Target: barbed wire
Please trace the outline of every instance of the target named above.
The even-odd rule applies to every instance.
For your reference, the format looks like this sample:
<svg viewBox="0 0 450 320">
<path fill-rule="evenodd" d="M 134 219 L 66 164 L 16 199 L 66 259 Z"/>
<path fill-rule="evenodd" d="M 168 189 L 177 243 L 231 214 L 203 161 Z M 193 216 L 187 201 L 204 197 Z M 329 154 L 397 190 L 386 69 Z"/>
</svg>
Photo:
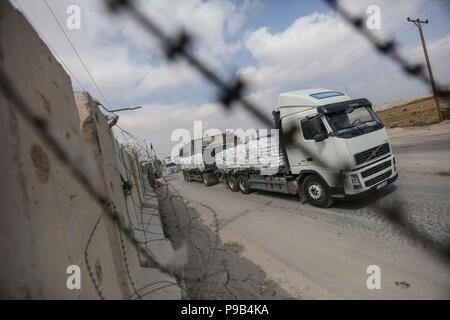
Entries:
<svg viewBox="0 0 450 320">
<path fill-rule="evenodd" d="M 136 242 L 146 247 L 153 257 L 152 249 L 149 247 L 149 243 L 157 241 L 167 241 L 164 237 L 164 233 L 157 233 L 149 230 L 155 216 L 159 216 L 158 214 L 144 213 L 144 208 L 148 201 L 157 197 L 150 194 L 150 187 L 144 176 L 136 175 L 140 173 L 139 168 L 136 172 L 130 167 L 125 159 L 124 151 L 136 157 L 140 163 L 152 160 L 144 139 L 136 136 L 128 132 L 117 126 L 118 130 L 111 130 L 116 141 L 120 141 L 118 135 L 122 135 L 123 142 L 121 142 L 118 151 L 114 143 L 114 148 L 116 156 L 125 171 L 125 177 L 127 181 L 135 181 L 132 184 L 133 188 L 140 187 L 142 191 L 143 202 L 136 200 L 132 190 L 126 198 L 127 203 L 125 206 L 126 215 L 128 219 L 128 225 L 136 232 L 143 234 L 145 240 Z M 168 281 L 152 281 L 138 289 L 137 288 L 128 265 L 128 260 L 126 256 L 127 251 L 121 234 L 119 234 L 122 246 L 122 250 L 124 254 L 124 264 L 126 269 L 127 277 L 134 292 L 126 299 L 137 299 L 141 300 L 151 294 L 168 287 L 177 285 L 181 288 L 178 282 Z M 128 201 L 131 202 L 133 213 L 134 211 L 134 220 L 139 225 L 135 225 L 129 211 Z M 154 286 L 159 283 L 170 283 L 160 287 L 154 288 L 150 291 L 142 292 L 148 288 Z M 147 234 L 151 234 L 158 237 L 155 239 L 149 239 Z M 151 217 L 144 224 L 144 215 Z M 141 263 L 142 258 L 138 251 L 138 258 Z M 143 267 L 150 267 L 147 264 Z"/>
<path fill-rule="evenodd" d="M 190 210 L 183 201 L 183 210 L 187 223 L 183 223 L 175 213 L 175 225 L 178 233 L 201 263 L 198 267 L 198 272 L 188 276 L 184 273 L 193 271 L 185 267 L 177 272 L 179 286 L 187 298 L 201 297 L 202 295 L 200 288 L 211 278 L 218 274 L 210 271 L 215 261 L 217 254 L 219 239 L 218 230 L 219 232 L 217 214 L 210 208 L 215 226 L 212 237 L 199 222 L 197 218 L 193 218 L 190 213 Z M 126 176 L 126 180 L 133 180 L 139 184 L 141 188 L 145 189 L 148 184 L 144 177 L 136 175 L 133 169 L 129 167 L 125 158 L 124 151 L 128 152 L 134 155 L 139 153 L 144 156 L 140 159 L 144 162 L 154 159 L 154 154 L 151 154 L 143 138 L 138 137 L 117 126 L 117 130 L 113 130 L 116 140 L 122 141 L 120 150 L 116 150 L 117 157 L 125 170 Z M 150 242 L 159 241 L 165 241 L 168 239 L 149 239 L 146 233 L 162 236 L 164 234 L 155 234 L 147 230 L 147 226 L 151 224 L 153 215 L 144 226 L 144 210 L 145 202 L 141 205 L 134 197 L 132 192 L 129 197 L 136 221 L 140 221 L 141 226 L 131 225 L 134 231 L 143 232 L 144 237 L 144 241 L 140 241 L 151 252 L 152 248 L 148 246 Z M 154 280 L 138 289 L 128 299 L 141 299 L 160 290 L 173 286 L 176 283 L 169 281 L 160 281 Z M 165 183 L 166 190 L 165 194 L 159 200 L 160 204 L 163 200 L 167 200 L 172 209 L 172 212 L 176 211 L 174 200 L 181 196 L 165 177 L 162 177 Z M 126 212 L 128 217 L 128 221 L 132 221 L 127 205 Z M 204 242 L 198 239 L 199 234 L 203 235 Z M 175 195 L 169 194 L 169 188 L 175 192 Z M 188 284 L 188 289 L 183 288 L 181 284 Z M 218 273 L 223 273 L 227 271 L 223 270 Z M 158 216 L 162 218 L 160 214 Z"/>
<path fill-rule="evenodd" d="M 131 273 L 128 261 L 129 261 L 128 254 L 126 249 L 126 245 L 121 231 L 119 228 L 119 236 L 121 247 L 123 259 L 123 261 L 127 278 L 135 295 L 136 295 L 139 300 L 142 300 L 142 296 L 139 293 L 136 287 L 135 281 L 134 281 L 132 276 Z"/>
<path fill-rule="evenodd" d="M 13 85 L 10 79 L 2 68 L 0 68 L 0 90 L 6 99 L 15 106 L 14 110 L 18 112 L 22 117 L 33 129 L 59 161 L 67 168 L 69 172 L 90 197 L 95 202 L 102 208 L 104 217 L 114 222 L 122 233 L 130 242 L 134 243 L 138 252 L 146 259 L 146 263 L 157 269 L 162 273 L 168 276 L 173 276 L 173 270 L 159 263 L 148 250 L 148 248 L 139 243 L 135 237 L 133 229 L 125 225 L 122 220 L 123 216 L 117 210 L 114 203 L 104 195 L 97 191 L 87 174 L 78 166 L 77 161 L 66 148 L 53 134 L 47 120 L 33 112 L 30 106 L 20 95 Z M 86 246 L 85 255 L 85 259 L 91 279 L 100 298 L 104 298 L 98 284 L 95 280 L 92 269 L 89 263 L 88 250 L 97 226 L 94 226 Z"/>
<path fill-rule="evenodd" d="M 160 203 L 167 201 L 172 210 L 173 216 L 175 220 L 172 226 L 176 228 L 178 234 L 186 245 L 188 245 L 192 253 L 197 257 L 201 264 L 196 267 L 192 275 L 186 275 L 185 272 L 193 272 L 192 268 L 186 268 L 185 266 L 178 272 L 180 285 L 187 298 L 195 298 L 202 297 L 201 288 L 208 280 L 216 275 L 222 273 L 226 272 L 226 270 L 211 272 L 217 256 L 219 239 L 219 224 L 217 215 L 213 209 L 203 204 L 212 214 L 213 221 L 212 237 L 205 231 L 198 218 L 191 216 L 190 210 L 179 192 L 170 183 L 164 176 L 162 178 L 164 182 L 165 190 L 164 194 L 159 199 Z M 117 140 L 121 140 L 125 150 L 136 155 L 138 149 L 140 149 L 142 154 L 146 155 L 144 162 L 154 158 L 155 151 L 151 154 L 143 138 L 137 137 L 118 126 L 114 132 Z M 127 180 L 131 176 L 142 184 L 145 184 L 141 177 L 136 176 L 130 168 L 128 168 L 122 152 L 119 156 L 120 161 L 126 169 L 127 174 Z M 178 215 L 174 201 L 181 198 L 184 218 L 187 222 L 183 223 Z M 142 297 L 173 285 L 174 284 L 169 281 L 168 284 L 146 292 Z M 154 281 L 138 290 L 139 292 L 153 286 L 162 283 L 166 283 L 166 281 Z M 130 198 L 132 199 L 135 209 L 140 209 L 142 216 L 142 206 L 137 205 L 133 198 L 133 193 Z M 149 240 L 145 238 L 144 245 L 156 240 Z M 181 284 L 188 284 L 188 289 L 183 288 Z M 204 241 L 198 238 L 198 234 L 202 234 Z M 168 191 L 171 189 L 173 194 Z M 136 293 L 130 299 L 137 295 Z"/>
<path fill-rule="evenodd" d="M 273 120 L 261 111 L 262 109 L 246 100 L 244 96 L 245 88 L 249 86 L 238 76 L 231 84 L 225 81 L 202 61 L 193 55 L 189 49 L 193 39 L 184 29 L 176 37 L 172 38 L 165 34 L 161 27 L 150 18 L 141 12 L 133 0 L 104 0 L 112 13 L 126 12 L 152 36 L 158 40 L 160 46 L 169 62 L 173 62 L 177 59 L 183 59 L 196 71 L 219 90 L 219 100 L 225 111 L 229 112 L 231 104 L 239 104 L 265 125 L 273 128 Z M 412 64 L 398 52 L 396 42 L 392 39 L 384 41 L 379 38 L 364 27 L 364 16 L 353 17 L 333 0 L 324 0 L 348 23 L 354 26 L 379 52 L 388 57 L 401 67 L 408 76 L 416 78 L 433 90 L 428 77 L 425 73 L 423 64 Z M 426 236 L 422 237 L 417 236 L 419 231 L 405 233 L 417 240 L 447 262 L 450 263 L 450 252 L 444 245 Z M 401 208 L 383 208 L 380 212 L 387 216 L 393 225 L 402 226 L 404 230 L 416 230 L 413 224 L 409 222 Z M 441 85 L 436 82 L 436 93 L 440 98 L 450 101 L 449 93 L 441 89 Z M 283 134 L 287 144 L 291 143 L 297 129 L 293 128 Z M 296 144 L 297 147 L 304 151 L 302 147 Z M 322 160 L 318 159 L 319 165 Z M 430 240 L 433 245 L 430 247 Z"/>
<path fill-rule="evenodd" d="M 431 83 L 430 79 L 425 72 L 425 66 L 423 63 L 411 64 L 401 53 L 398 49 L 398 45 L 396 41 L 393 37 L 387 40 L 381 39 L 364 25 L 365 17 L 351 14 L 335 0 L 323 0 L 332 8 L 349 24 L 371 44 L 382 55 L 396 63 L 407 75 L 416 79 L 426 85 L 430 90 L 434 94 L 448 103 L 450 102 L 450 95 L 448 90 L 443 90 L 443 86 L 439 83 L 435 81 L 435 88 Z M 435 240 L 425 232 L 418 229 L 416 225 L 407 219 L 402 207 L 374 205 L 375 209 L 380 213 L 387 218 L 390 223 L 402 230 L 404 234 L 411 238 L 416 240 L 429 250 L 432 253 L 448 264 L 450 263 L 450 249 L 443 244 Z M 439 111 L 442 116 L 442 110 Z"/>
<path fill-rule="evenodd" d="M 91 281 L 98 296 L 101 300 L 105 300 L 105 298 L 98 282 L 92 270 L 92 267 L 90 262 L 89 253 L 89 249 L 92 242 L 97 229 L 98 229 L 99 224 L 103 217 L 103 212 L 98 218 L 95 223 L 91 231 L 87 242 L 85 248 L 84 253 L 84 257 L 87 270 Z"/>
<path fill-rule="evenodd" d="M 333 61 L 333 65 L 325 70 L 321 71 L 302 81 L 297 85 L 300 87 L 321 82 L 332 77 L 337 73 L 350 66 L 354 66 L 358 62 L 366 61 L 371 57 L 370 55 L 373 51 L 373 47 L 371 43 L 367 43 L 354 51 L 347 53 L 341 60 Z M 398 37 L 408 32 L 415 31 L 414 29 L 409 28 L 408 22 L 406 20 L 403 22 L 399 22 L 387 29 L 385 32 L 387 38 L 393 37 L 394 35 Z M 445 3 L 437 6 L 430 6 L 420 13 L 426 15 L 431 18 L 445 13 Z M 359 70 L 358 73 L 362 73 L 364 71 Z"/>
<path fill-rule="evenodd" d="M 102 207 L 103 213 L 96 222 L 86 245 L 85 258 L 90 277 L 99 297 L 103 299 L 103 294 L 92 270 L 88 253 L 89 247 L 93 240 L 93 236 L 100 220 L 105 217 L 113 221 L 117 226 L 122 235 L 136 246 L 138 253 L 145 257 L 148 264 L 165 274 L 170 276 L 174 275 L 173 271 L 162 265 L 154 258 L 147 245 L 140 242 L 135 237 L 133 225 L 127 226 L 123 220 L 124 215 L 120 214 L 111 200 L 98 192 L 84 172 L 80 169 L 75 160 L 65 148 L 52 133 L 48 122 L 43 118 L 35 114 L 30 106 L 20 95 L 3 69 L 0 69 L 0 87 L 3 94 L 15 107 L 15 109 L 36 132 L 58 159 L 64 165 L 92 199 Z M 161 28 L 149 18 L 140 12 L 132 0 L 106 0 L 111 11 L 125 10 L 153 36 L 157 38 L 169 61 L 173 61 L 178 58 L 184 59 L 209 82 L 219 90 L 220 103 L 228 112 L 233 104 L 239 104 L 252 115 L 268 127 L 273 127 L 273 121 L 257 106 L 249 102 L 244 96 L 247 85 L 241 78 L 237 77 L 232 83 L 228 83 L 190 52 L 191 38 L 186 31 L 181 32 L 178 37 L 173 39 L 164 34 Z M 424 64 L 411 64 L 398 53 L 395 41 L 391 40 L 385 41 L 380 40 L 364 27 L 362 17 L 353 17 L 334 1 L 330 0 L 323 0 L 328 3 L 349 23 L 368 39 L 377 50 L 397 63 L 408 75 L 417 79 L 430 86 L 428 77 L 424 74 Z M 435 244 L 429 248 L 449 263 L 450 255 L 447 248 L 427 237 L 422 236 L 406 218 L 401 208 L 380 208 L 380 213 L 386 215 L 394 225 L 414 231 L 408 235 L 424 244 L 429 245 L 430 241 Z M 143 144 L 141 140 L 122 130 L 123 134 L 128 137 L 130 143 L 125 147 L 136 152 L 140 159 L 148 159 L 148 147 Z M 203 256 L 204 263 L 209 264 L 213 258 L 215 248 L 211 240 L 208 253 L 203 252 L 198 247 L 198 254 Z M 133 281 L 134 292 L 131 297 L 143 297 L 140 292 L 156 284 L 151 284 L 140 289 L 136 288 Z M 189 223 L 185 226 L 179 225 L 180 231 L 184 228 L 196 230 L 197 226 L 192 226 L 193 219 L 189 218 Z M 439 84 L 437 84 L 437 94 L 444 99 L 449 99 Z M 149 294 L 156 289 L 151 289 L 143 294 Z M 206 272 L 204 278 L 209 277 Z M 170 282 L 167 286 L 174 285 Z M 189 236 L 185 240 L 189 242 Z M 141 183 L 143 178 L 139 177 Z"/>
<path fill-rule="evenodd" d="M 191 217 L 190 210 L 179 193 L 170 183 L 165 177 L 161 177 L 164 181 L 165 191 L 163 195 L 159 198 L 159 203 L 167 201 L 173 212 L 175 219 L 173 227 L 177 229 L 178 234 L 189 249 L 198 259 L 201 263 L 196 268 L 195 272 L 191 275 L 192 269 L 184 267 L 177 272 L 179 286 L 184 293 L 186 298 L 197 298 L 202 296 L 201 289 L 204 284 L 218 273 L 224 273 L 226 270 L 211 272 L 217 256 L 219 237 L 218 233 L 219 229 L 217 215 L 212 208 L 208 208 L 212 214 L 214 227 L 212 231 L 212 235 L 205 231 L 203 226 L 199 223 L 198 218 Z M 139 151 L 146 156 L 141 160 L 144 162 L 154 159 L 154 154 L 151 154 L 143 138 L 137 137 L 118 126 L 114 132 L 115 138 L 122 141 L 120 150 L 116 151 L 118 159 L 124 168 L 126 173 L 126 179 L 137 181 L 143 189 L 147 183 L 144 177 L 136 175 L 131 168 L 129 168 L 124 157 L 124 150 L 136 155 Z M 175 283 L 170 281 L 159 281 L 155 280 L 143 286 L 135 291 L 128 299 L 142 298 L 168 287 L 175 285 Z M 132 192 L 129 198 L 132 203 L 132 207 L 135 214 L 136 221 L 140 220 L 142 225 L 144 221 L 143 214 L 143 208 L 145 204 L 139 205 L 135 199 Z M 146 226 L 139 227 L 132 226 L 135 231 L 144 231 L 144 240 L 142 243 L 151 251 L 148 244 L 154 241 L 167 240 L 165 239 L 147 239 Z M 181 198 L 182 202 L 184 218 L 188 223 L 181 221 L 177 214 L 174 202 L 177 198 Z M 173 190 L 174 194 L 169 194 L 169 188 Z M 152 221 L 152 216 L 147 223 L 148 226 Z M 126 210 L 130 221 L 128 206 Z M 188 288 L 183 288 L 182 284 L 188 285 Z M 202 235 L 201 240 L 197 235 Z M 157 215 L 162 219 L 161 214 Z M 187 271 L 190 275 L 185 275 Z"/>
<path fill-rule="evenodd" d="M 181 239 L 189 238 L 188 243 L 193 254 L 196 255 L 196 259 L 190 259 L 189 266 L 185 266 L 182 271 L 184 272 L 181 278 L 183 282 L 187 287 L 187 292 L 190 298 L 197 299 L 206 299 L 210 298 L 215 299 L 219 297 L 205 295 L 205 291 L 208 291 L 207 282 L 215 277 L 219 275 L 232 273 L 225 267 L 217 263 L 218 253 L 224 249 L 218 246 L 221 244 L 219 233 L 220 229 L 218 216 L 214 209 L 200 202 L 189 199 L 185 199 L 175 187 L 169 181 L 166 186 L 171 190 L 162 202 L 167 201 L 170 207 L 170 213 L 165 213 L 173 219 L 170 228 L 175 229 L 176 236 L 180 237 L 179 229 L 186 230 L 185 234 L 181 236 Z M 211 214 L 212 222 L 210 226 L 203 225 L 201 216 L 193 216 L 192 209 L 188 204 L 192 202 L 206 209 Z M 227 281 L 222 285 L 231 296 L 237 299 L 228 286 L 230 281 Z M 181 205 L 181 211 L 177 206 L 177 204 Z"/>
<path fill-rule="evenodd" d="M 425 65 L 421 63 L 412 64 L 402 55 L 398 49 L 398 45 L 393 37 L 388 40 L 383 40 L 366 27 L 364 22 L 366 18 L 363 16 L 353 15 L 348 12 L 343 6 L 339 5 L 338 0 L 322 0 L 332 8 L 349 24 L 353 26 L 356 31 L 360 34 L 379 52 L 397 64 L 407 75 L 415 78 L 423 83 L 434 92 L 434 91 L 429 78 L 426 74 L 425 69 Z M 446 100 L 450 100 L 447 90 L 442 90 L 443 86 L 436 82 L 436 90 L 435 94 Z"/>
<path fill-rule="evenodd" d="M 112 12 L 117 12 L 122 9 L 126 9 L 141 26 L 155 37 L 160 43 L 160 45 L 169 61 L 174 61 L 179 58 L 183 59 L 204 77 L 207 81 L 216 86 L 219 91 L 219 100 L 226 109 L 230 109 L 232 105 L 236 102 L 240 104 L 256 118 L 269 127 L 273 127 L 273 123 L 270 117 L 267 117 L 262 110 L 248 100 L 244 98 L 243 94 L 246 88 L 246 84 L 240 77 L 236 77 L 233 82 L 229 84 L 204 63 L 191 53 L 190 48 L 192 39 L 190 35 L 183 30 L 177 37 L 173 39 L 166 35 L 160 27 L 140 11 L 135 5 L 135 1 L 123 0 L 105 0 L 108 6 Z"/>
</svg>

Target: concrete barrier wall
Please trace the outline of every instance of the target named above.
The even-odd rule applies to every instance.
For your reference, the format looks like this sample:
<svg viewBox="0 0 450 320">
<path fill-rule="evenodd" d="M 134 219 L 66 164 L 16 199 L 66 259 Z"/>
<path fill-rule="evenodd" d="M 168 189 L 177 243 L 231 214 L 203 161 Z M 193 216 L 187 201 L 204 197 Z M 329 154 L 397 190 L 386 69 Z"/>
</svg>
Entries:
<svg viewBox="0 0 450 320">
<path fill-rule="evenodd" d="M 159 213 L 159 205 L 156 195 L 151 188 L 139 162 L 138 157 L 132 149 L 119 143 L 115 137 L 104 116 L 90 95 L 84 92 L 76 92 L 75 97 L 81 119 L 81 132 L 86 144 L 91 148 L 89 153 L 94 155 L 97 171 L 100 177 L 97 183 L 98 191 L 112 199 L 126 226 L 132 229 L 136 238 L 140 243 L 146 247 L 151 256 L 157 260 L 166 261 L 175 254 L 170 241 L 165 238 Z M 143 290 L 144 298 L 181 298 L 181 292 L 174 278 L 166 276 L 148 263 L 147 259 L 138 253 L 135 243 L 130 242 L 110 221 L 105 221 L 110 244 L 113 248 L 115 267 L 123 297 L 140 297 L 135 291 L 151 285 L 152 290 L 164 286 L 153 295 L 145 294 L 148 290 Z M 124 183 L 131 186 L 130 194 L 126 195 L 123 188 Z M 163 283 L 161 285 L 152 286 L 153 282 Z M 166 288 L 168 283 L 175 284 Z"/>
<path fill-rule="evenodd" d="M 0 298 L 27 298 L 96 299 L 101 296 L 107 299 L 135 298 L 140 286 L 148 285 L 148 279 L 162 279 L 175 282 L 173 286 L 144 298 L 179 298 L 181 294 L 173 277 L 162 276 L 156 269 L 142 267 L 134 244 L 126 240 L 113 222 L 105 217 L 103 211 L 72 177 L 65 165 L 59 162 L 46 145 L 16 111 L 16 107 L 0 93 L 0 134 L 2 138 L 2 151 L 0 155 L 0 257 Z M 87 93 L 77 93 L 75 101 L 70 78 L 23 16 L 12 8 L 8 1 L 0 1 L 0 66 L 25 102 L 32 107 L 32 111 L 49 122 L 54 135 L 71 153 L 83 156 L 77 164 L 90 175 L 97 190 L 113 201 L 125 222 L 132 224 L 126 212 L 136 208 L 123 193 L 121 176 L 126 173 L 118 154 L 123 147 L 115 140 L 104 116 Z M 66 283 L 68 276 L 66 270 L 69 265 L 78 265 L 81 269 L 81 290 L 68 290 Z M 140 170 L 136 157 L 127 155 L 128 165 Z M 135 197 L 142 201 L 145 197 L 143 188 L 134 187 Z M 131 183 L 136 185 L 144 182 L 140 179 Z M 156 208 L 154 214 L 159 215 Z"/>
</svg>

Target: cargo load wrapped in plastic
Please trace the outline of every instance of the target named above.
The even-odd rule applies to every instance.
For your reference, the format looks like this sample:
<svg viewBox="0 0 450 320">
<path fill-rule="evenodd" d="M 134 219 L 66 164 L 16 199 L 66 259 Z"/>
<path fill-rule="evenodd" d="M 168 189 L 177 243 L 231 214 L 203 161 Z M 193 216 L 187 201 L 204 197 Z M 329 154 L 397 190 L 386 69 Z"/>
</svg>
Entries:
<svg viewBox="0 0 450 320">
<path fill-rule="evenodd" d="M 230 147 L 216 155 L 216 164 L 218 169 L 230 170 L 231 169 L 244 169 L 263 170 L 268 169 L 277 170 L 284 165 L 283 157 L 280 151 L 278 140 L 277 138 L 264 137 L 257 140 L 252 140 L 244 144 L 240 144 L 236 146 Z"/>
<path fill-rule="evenodd" d="M 184 169 L 195 169 L 204 170 L 204 165 L 202 153 L 198 153 L 194 155 L 189 157 L 181 158 L 180 160 L 181 168 Z"/>
</svg>

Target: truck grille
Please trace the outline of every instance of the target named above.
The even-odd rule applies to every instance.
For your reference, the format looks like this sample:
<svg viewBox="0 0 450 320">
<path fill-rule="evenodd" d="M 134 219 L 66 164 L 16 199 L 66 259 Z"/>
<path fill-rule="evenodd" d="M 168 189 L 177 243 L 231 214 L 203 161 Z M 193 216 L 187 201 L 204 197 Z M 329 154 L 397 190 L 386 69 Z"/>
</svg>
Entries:
<svg viewBox="0 0 450 320">
<path fill-rule="evenodd" d="M 368 177 L 391 166 L 391 160 L 389 160 L 385 162 L 378 165 L 367 170 L 362 172 L 361 175 L 364 178 Z"/>
<path fill-rule="evenodd" d="M 365 182 L 366 187 L 369 187 L 378 183 L 390 177 L 392 173 L 392 170 L 389 170 L 389 171 L 380 175 Z"/>
<path fill-rule="evenodd" d="M 359 153 L 354 156 L 355 158 L 356 164 L 360 164 L 363 163 L 369 159 L 374 159 L 385 154 L 387 154 L 390 152 L 390 148 L 388 143 L 385 143 L 385 144 L 369 149 Z"/>
</svg>

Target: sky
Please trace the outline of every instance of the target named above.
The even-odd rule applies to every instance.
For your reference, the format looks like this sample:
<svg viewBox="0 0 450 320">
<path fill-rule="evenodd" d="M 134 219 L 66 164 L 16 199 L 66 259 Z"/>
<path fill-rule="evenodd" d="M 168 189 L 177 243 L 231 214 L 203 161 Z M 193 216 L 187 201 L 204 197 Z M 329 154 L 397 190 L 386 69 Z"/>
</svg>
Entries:
<svg viewBox="0 0 450 320">
<path fill-rule="evenodd" d="M 140 10 L 160 26 L 166 34 L 174 37 L 183 29 L 193 36 L 191 51 L 224 79 L 230 81 L 238 74 L 249 84 L 244 95 L 269 116 L 276 107 L 278 94 L 286 91 L 314 88 L 325 88 L 342 91 L 354 98 L 366 98 L 377 104 L 428 94 L 430 89 L 421 82 L 406 76 L 398 66 L 372 49 L 371 45 L 323 1 L 317 0 L 292 1 L 248 0 L 144 0 L 138 1 Z M 139 110 L 120 113 L 119 125 L 131 133 L 138 135 L 151 142 L 159 154 L 168 155 L 175 142 L 170 140 L 174 129 L 184 128 L 192 132 L 194 121 L 203 121 L 203 128 L 232 129 L 265 127 L 238 105 L 234 105 L 231 112 L 226 112 L 218 102 L 218 91 L 183 61 L 168 62 L 163 55 L 158 42 L 126 14 L 113 14 L 107 11 L 103 0 L 46 0 L 78 53 L 72 47 L 54 19 L 44 0 L 10 0 L 33 24 L 39 33 L 50 45 L 53 52 L 71 75 L 74 90 L 85 90 L 110 109 L 135 106 L 143 106 Z M 382 39 L 394 38 L 402 55 L 413 63 L 424 63 L 424 57 L 417 28 L 406 20 L 407 16 L 430 20 L 423 28 L 435 79 L 439 84 L 450 85 L 450 2 L 446 0 L 341 0 L 340 5 L 352 14 L 364 16 L 366 21 L 372 17 L 367 8 L 374 5 L 380 9 L 380 28 L 371 31 Z M 66 11 L 73 4 L 80 8 L 80 28 L 69 29 L 66 22 L 73 16 Z M 84 68 L 83 62 L 95 82 Z"/>
</svg>

